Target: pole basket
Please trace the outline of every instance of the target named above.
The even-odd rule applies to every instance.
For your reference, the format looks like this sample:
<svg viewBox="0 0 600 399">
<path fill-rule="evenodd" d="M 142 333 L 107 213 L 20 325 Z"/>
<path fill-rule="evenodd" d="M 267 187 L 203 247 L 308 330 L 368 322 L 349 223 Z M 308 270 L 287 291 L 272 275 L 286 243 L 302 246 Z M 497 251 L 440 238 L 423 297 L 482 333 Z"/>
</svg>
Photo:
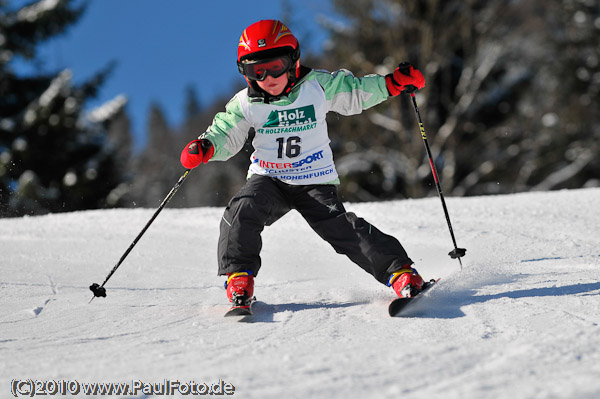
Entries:
<svg viewBox="0 0 600 399">
<path fill-rule="evenodd" d="M 456 248 L 450 252 L 449 253 L 448 255 L 453 259 L 461 258 L 462 257 L 466 255 L 466 249 L 464 248 Z"/>
<path fill-rule="evenodd" d="M 93 292 L 95 298 L 96 297 L 106 297 L 106 289 L 102 286 L 96 283 L 94 283 L 89 287 L 92 292 Z"/>
</svg>

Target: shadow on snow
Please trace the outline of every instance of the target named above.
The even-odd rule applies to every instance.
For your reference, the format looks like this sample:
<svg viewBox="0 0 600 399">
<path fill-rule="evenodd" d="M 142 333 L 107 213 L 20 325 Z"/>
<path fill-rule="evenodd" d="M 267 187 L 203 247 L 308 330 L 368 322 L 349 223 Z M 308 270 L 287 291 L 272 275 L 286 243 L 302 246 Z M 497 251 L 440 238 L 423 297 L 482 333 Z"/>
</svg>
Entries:
<svg viewBox="0 0 600 399">
<path fill-rule="evenodd" d="M 432 292 L 429 298 L 424 298 L 417 304 L 413 308 L 406 311 L 406 317 L 435 318 L 444 318 L 448 319 L 457 318 L 465 316 L 461 309 L 462 307 L 504 298 L 514 299 L 557 296 L 568 296 L 580 294 L 585 294 L 594 291 L 600 290 L 600 282 L 594 283 L 576 284 L 561 286 L 525 289 L 488 295 L 476 295 L 476 290 L 453 291 L 446 291 L 442 293 L 436 292 Z M 590 295 L 599 295 L 597 294 L 587 294 Z"/>
</svg>

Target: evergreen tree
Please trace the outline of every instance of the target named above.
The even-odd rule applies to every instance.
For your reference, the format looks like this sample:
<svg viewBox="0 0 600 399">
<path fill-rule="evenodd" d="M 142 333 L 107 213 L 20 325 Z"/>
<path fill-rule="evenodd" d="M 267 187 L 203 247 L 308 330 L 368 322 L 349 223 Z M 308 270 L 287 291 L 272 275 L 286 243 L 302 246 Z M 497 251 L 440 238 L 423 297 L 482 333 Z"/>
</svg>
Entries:
<svg viewBox="0 0 600 399">
<path fill-rule="evenodd" d="M 534 140 L 535 145 L 523 149 L 528 155 L 528 165 L 519 176 L 519 184 L 532 186 L 536 190 L 571 188 L 600 185 L 600 113 L 600 48 L 598 41 L 600 30 L 600 9 L 597 2 L 584 0 L 564 0 L 546 4 L 539 12 L 544 18 L 546 29 L 535 32 L 545 47 L 551 46 L 553 52 L 546 52 L 540 61 L 534 88 L 529 103 L 538 105 L 534 120 L 538 122 L 538 134 Z M 547 173 L 534 173 L 541 168 Z"/>
<path fill-rule="evenodd" d="M 22 77 L 12 68 L 12 62 L 17 56 L 29 62 L 41 62 L 36 56 L 36 47 L 44 41 L 63 33 L 81 17 L 85 5 L 76 7 L 71 0 L 41 0 L 19 8 L 11 8 L 7 2 L 0 2 L 0 215 L 9 216 L 78 210 L 107 206 L 107 198 L 121 181 L 121 174 L 115 161 L 115 152 L 107 137 L 106 130 L 84 118 L 83 107 L 85 102 L 94 96 L 112 69 L 111 64 L 87 81 L 79 85 L 72 84 L 70 70 Z"/>
<path fill-rule="evenodd" d="M 136 174 L 132 186 L 132 195 L 135 205 L 153 208 L 159 205 L 162 200 L 177 180 L 183 171 L 179 161 L 179 154 L 180 150 L 177 146 L 176 138 L 165 117 L 162 108 L 157 103 L 153 103 L 150 108 L 148 120 L 148 143 L 136 161 Z"/>
<path fill-rule="evenodd" d="M 427 87 L 416 94 L 445 192 L 457 195 L 507 193 L 532 189 L 548 189 L 597 185 L 600 174 L 598 162 L 598 79 L 599 51 L 597 37 L 600 28 L 597 3 L 584 0 L 565 0 L 547 3 L 531 0 L 515 2 L 474 0 L 467 2 L 461 0 L 408 2 L 397 0 L 332 0 L 338 16 L 323 23 L 331 34 L 326 56 L 320 65 L 328 69 L 347 68 L 359 76 L 373 72 L 384 74 L 392 72 L 400 61 L 409 61 L 423 71 L 427 79 Z M 341 191 L 349 200 L 371 200 L 379 198 L 412 197 L 436 195 L 411 103 L 406 95 L 365 112 L 361 118 L 329 117 L 332 140 L 339 170 L 343 177 Z"/>
<path fill-rule="evenodd" d="M 201 112 L 201 107 L 197 95 L 195 88 L 191 85 L 187 85 L 185 92 L 185 114 L 186 122 L 198 116 Z"/>
<path fill-rule="evenodd" d="M 134 167 L 132 147 L 131 123 L 125 109 L 127 103 L 127 99 L 123 94 L 118 96 L 92 111 L 88 115 L 88 119 L 93 122 L 96 128 L 107 133 L 112 152 L 114 152 L 116 168 L 119 174 L 122 175 L 123 182 L 111 191 L 106 200 L 107 207 L 126 207 L 131 205 L 130 183 L 134 176 Z"/>
</svg>

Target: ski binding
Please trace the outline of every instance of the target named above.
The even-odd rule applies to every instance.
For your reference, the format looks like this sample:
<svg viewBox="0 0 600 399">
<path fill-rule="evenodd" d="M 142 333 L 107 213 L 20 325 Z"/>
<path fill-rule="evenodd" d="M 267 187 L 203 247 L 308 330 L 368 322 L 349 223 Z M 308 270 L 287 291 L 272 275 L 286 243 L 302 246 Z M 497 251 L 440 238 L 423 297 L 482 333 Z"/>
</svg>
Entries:
<svg viewBox="0 0 600 399">
<path fill-rule="evenodd" d="M 249 316 L 253 315 L 252 306 L 256 299 L 255 297 L 250 298 L 245 296 L 238 296 L 233 299 L 231 308 L 226 312 L 225 317 L 240 316 Z"/>
</svg>

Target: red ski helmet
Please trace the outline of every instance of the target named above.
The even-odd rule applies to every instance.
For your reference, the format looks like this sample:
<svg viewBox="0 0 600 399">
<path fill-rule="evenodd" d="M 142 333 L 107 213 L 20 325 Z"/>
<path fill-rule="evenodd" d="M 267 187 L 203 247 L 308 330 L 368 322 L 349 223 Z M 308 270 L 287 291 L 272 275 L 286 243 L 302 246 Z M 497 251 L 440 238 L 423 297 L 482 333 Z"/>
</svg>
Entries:
<svg viewBox="0 0 600 399">
<path fill-rule="evenodd" d="M 286 25 L 277 20 L 261 20 L 249 26 L 243 31 L 239 41 L 237 53 L 237 62 L 239 71 L 248 79 L 247 73 L 244 68 L 244 61 L 252 60 L 255 61 L 266 60 L 283 56 L 289 56 L 291 61 L 289 69 L 295 68 L 295 77 L 298 78 L 300 71 L 300 47 L 298 41 Z"/>
</svg>

